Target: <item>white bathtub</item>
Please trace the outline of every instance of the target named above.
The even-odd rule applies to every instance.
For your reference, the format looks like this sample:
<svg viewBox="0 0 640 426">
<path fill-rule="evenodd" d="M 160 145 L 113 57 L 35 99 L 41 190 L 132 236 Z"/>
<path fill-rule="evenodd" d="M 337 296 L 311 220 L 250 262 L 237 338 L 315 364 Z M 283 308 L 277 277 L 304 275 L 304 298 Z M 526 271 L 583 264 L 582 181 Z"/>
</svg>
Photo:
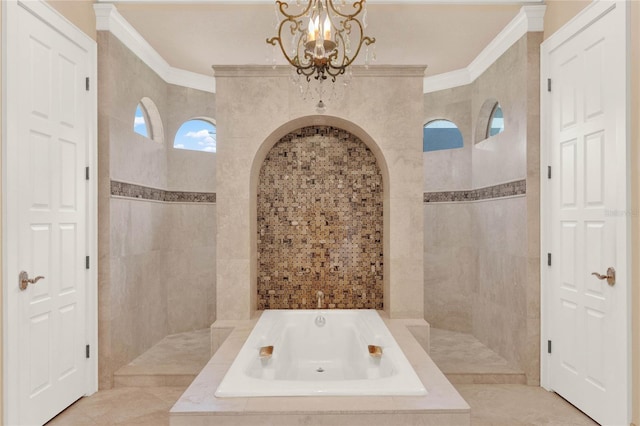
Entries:
<svg viewBox="0 0 640 426">
<path fill-rule="evenodd" d="M 216 397 L 340 395 L 426 395 L 427 391 L 377 312 L 373 310 L 266 310 L 262 315 L 215 392 Z M 369 354 L 368 345 L 375 345 L 382 348 L 382 356 L 374 357 Z M 273 353 L 271 357 L 260 358 L 260 347 L 273 346 Z"/>
</svg>

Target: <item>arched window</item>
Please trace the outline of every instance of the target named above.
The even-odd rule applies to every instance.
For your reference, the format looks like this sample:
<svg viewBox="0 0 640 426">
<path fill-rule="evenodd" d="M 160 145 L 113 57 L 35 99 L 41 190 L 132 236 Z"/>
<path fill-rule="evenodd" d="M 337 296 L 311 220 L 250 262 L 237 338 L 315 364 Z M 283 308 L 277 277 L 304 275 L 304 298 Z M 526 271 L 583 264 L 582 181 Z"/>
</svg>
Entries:
<svg viewBox="0 0 640 426">
<path fill-rule="evenodd" d="M 498 134 L 504 131 L 504 118 L 502 109 L 499 103 L 496 103 L 493 108 L 488 125 L 487 132 L 487 138 Z"/>
<path fill-rule="evenodd" d="M 164 141 L 164 133 L 160 114 L 154 102 L 149 98 L 143 97 L 137 105 L 135 112 L 133 127 L 134 132 L 154 141 L 162 144 Z"/>
<path fill-rule="evenodd" d="M 177 132 L 174 141 L 173 148 L 208 152 L 216 152 L 216 127 L 213 119 L 205 118 L 197 118 L 184 122 Z"/>
<path fill-rule="evenodd" d="M 424 126 L 423 131 L 423 152 L 460 148 L 463 148 L 463 138 L 461 133 L 457 126 L 452 121 L 441 119 L 431 121 Z"/>
<path fill-rule="evenodd" d="M 480 109 L 474 132 L 474 145 L 499 134 L 505 130 L 503 109 L 500 104 L 496 99 L 490 98 L 485 101 Z"/>
<path fill-rule="evenodd" d="M 135 113 L 134 126 L 134 131 L 139 134 L 145 137 L 150 138 L 150 132 L 148 126 L 148 120 L 146 111 L 143 106 L 139 103 L 137 106 Z"/>
</svg>

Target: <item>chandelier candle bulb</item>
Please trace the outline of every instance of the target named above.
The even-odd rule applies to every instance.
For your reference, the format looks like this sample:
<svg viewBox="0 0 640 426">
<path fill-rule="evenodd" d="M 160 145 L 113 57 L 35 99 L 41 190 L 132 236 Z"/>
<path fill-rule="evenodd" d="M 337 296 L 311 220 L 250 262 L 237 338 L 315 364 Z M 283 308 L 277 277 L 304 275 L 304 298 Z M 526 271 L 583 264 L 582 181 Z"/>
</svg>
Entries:
<svg viewBox="0 0 640 426">
<path fill-rule="evenodd" d="M 324 40 L 331 40 L 331 24 L 328 14 L 325 19 L 323 27 L 324 27 Z"/>
<path fill-rule="evenodd" d="M 316 36 L 316 32 L 313 19 L 309 19 L 308 34 L 308 41 L 310 42 L 315 41 Z M 295 40 L 291 42 L 295 44 Z M 294 53 L 295 55 L 295 50 Z"/>
</svg>

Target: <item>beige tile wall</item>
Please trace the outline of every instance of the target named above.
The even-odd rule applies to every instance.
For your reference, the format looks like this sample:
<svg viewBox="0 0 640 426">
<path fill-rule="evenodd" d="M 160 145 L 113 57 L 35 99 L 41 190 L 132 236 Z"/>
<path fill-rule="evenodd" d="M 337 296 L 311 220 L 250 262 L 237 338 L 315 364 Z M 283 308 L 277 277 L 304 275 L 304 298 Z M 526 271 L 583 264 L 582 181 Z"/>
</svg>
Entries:
<svg viewBox="0 0 640 426">
<path fill-rule="evenodd" d="M 461 132 L 464 143 L 463 148 L 427 152 L 423 152 L 424 186 L 424 192 L 460 190 L 466 190 L 471 189 L 472 169 L 471 165 L 472 145 L 472 84 L 431 93 L 424 97 L 425 102 L 424 109 L 426 116 L 423 124 L 438 119 L 446 119 L 456 124 Z"/>
<path fill-rule="evenodd" d="M 425 254 L 424 263 L 425 291 L 424 289 L 425 319 L 434 327 L 467 333 L 471 333 L 473 325 L 473 297 L 471 292 L 476 281 L 478 253 L 473 244 L 474 219 L 472 205 L 468 203 L 430 203 L 424 205 L 424 250 Z"/>
<path fill-rule="evenodd" d="M 175 134 L 182 122 L 195 117 L 215 117 L 214 95 L 167 84 L 110 33 L 99 31 L 98 35 L 99 103 L 99 359 L 100 388 L 111 387 L 113 373 L 167 335 L 207 327 L 215 320 L 215 264 L 216 205 L 204 203 L 171 203 L 132 198 L 118 198 L 110 195 L 110 181 L 114 180 L 158 189 L 176 191 L 211 192 L 215 190 L 215 154 L 177 150 L 172 147 Z M 153 100 L 159 111 L 165 136 L 164 145 L 133 133 L 133 119 L 136 106 L 143 96 Z"/>
<path fill-rule="evenodd" d="M 288 68 L 252 67 L 215 67 L 217 93 L 218 153 L 219 165 L 216 176 L 218 201 L 217 312 L 219 319 L 248 319 L 257 308 L 256 191 L 260 166 L 270 148 L 288 132 L 307 125 L 329 125 L 347 130 L 365 142 L 376 156 L 384 179 L 384 307 L 392 317 L 422 318 L 423 314 L 422 162 L 421 139 L 423 119 L 423 67 L 387 67 L 379 66 L 368 69 L 356 69 L 354 79 L 342 99 L 329 103 L 326 114 L 318 115 L 314 107 L 316 101 L 302 99 L 296 88 L 291 85 Z"/>
<path fill-rule="evenodd" d="M 433 326 L 472 334 L 526 373 L 529 384 L 539 383 L 539 143 L 539 45 L 542 33 L 530 33 L 524 36 L 471 85 L 425 95 L 425 112 L 429 118 L 440 116 L 458 123 L 464 138 L 465 148 L 452 151 L 450 161 L 441 161 L 445 152 L 425 152 L 425 187 L 430 192 L 445 190 L 473 189 L 526 179 L 526 196 L 469 202 L 429 203 L 424 205 L 425 261 L 425 319 Z M 479 109 L 487 99 L 498 99 L 505 113 L 505 132 L 476 145 L 473 137 L 478 121 Z M 466 169 L 468 174 L 457 172 L 457 179 L 451 179 L 451 169 Z M 439 181 L 440 172 L 445 176 L 446 186 Z"/>
<path fill-rule="evenodd" d="M 474 203 L 471 207 L 474 220 L 474 243 L 477 256 L 477 267 L 472 289 L 472 334 L 489 347 L 517 366 L 524 369 L 528 362 L 525 355 L 530 344 L 539 344 L 535 342 L 527 342 L 527 231 L 526 196 L 505 199 L 491 200 Z"/>
<path fill-rule="evenodd" d="M 472 120 L 472 134 L 476 135 L 476 128 L 486 129 L 487 122 L 482 122 L 479 116 L 481 108 L 487 99 L 497 99 L 503 109 L 505 127 L 503 132 L 483 141 L 472 139 L 472 184 L 474 189 L 526 178 L 527 114 L 528 105 L 527 88 L 527 78 L 528 50 L 527 36 L 524 36 L 497 60 L 473 83 L 471 112 Z"/>
<path fill-rule="evenodd" d="M 166 131 L 165 136 L 168 141 L 167 151 L 168 156 L 167 163 L 168 172 L 167 179 L 167 188 L 174 190 L 181 190 L 201 192 L 215 192 L 216 154 L 172 148 L 173 141 L 179 128 L 185 121 L 196 118 L 203 118 L 216 119 L 216 108 L 215 95 L 194 89 L 172 85 L 168 85 L 167 92 L 167 103 L 170 107 L 167 112 L 165 118 Z"/>
</svg>

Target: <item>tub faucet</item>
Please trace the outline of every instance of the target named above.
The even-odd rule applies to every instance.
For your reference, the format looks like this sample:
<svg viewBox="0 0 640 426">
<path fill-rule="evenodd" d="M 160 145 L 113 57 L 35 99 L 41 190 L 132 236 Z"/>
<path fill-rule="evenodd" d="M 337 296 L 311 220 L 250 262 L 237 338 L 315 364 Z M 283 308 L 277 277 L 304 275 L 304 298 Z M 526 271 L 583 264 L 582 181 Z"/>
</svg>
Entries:
<svg viewBox="0 0 640 426">
<path fill-rule="evenodd" d="M 319 290 L 316 294 L 317 300 L 317 308 L 320 309 L 322 308 L 322 303 L 324 299 L 324 294 L 323 292 Z"/>
</svg>

